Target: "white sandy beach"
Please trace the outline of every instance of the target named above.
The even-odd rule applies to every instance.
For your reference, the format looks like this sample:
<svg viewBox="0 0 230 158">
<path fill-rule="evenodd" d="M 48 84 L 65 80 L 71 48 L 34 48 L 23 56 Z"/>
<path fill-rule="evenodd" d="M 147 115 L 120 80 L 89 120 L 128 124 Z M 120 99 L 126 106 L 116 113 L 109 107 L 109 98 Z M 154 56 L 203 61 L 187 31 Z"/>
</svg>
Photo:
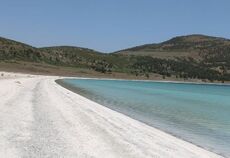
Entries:
<svg viewBox="0 0 230 158">
<path fill-rule="evenodd" d="M 8 73 L 8 76 L 0 76 L 0 158 L 37 158 L 52 157 L 57 158 L 61 157 L 74 158 L 78 157 L 83 158 L 93 157 L 102 158 L 146 158 L 151 157 L 156 158 L 160 157 L 167 158 L 215 158 L 220 156 L 177 138 L 145 124 L 130 118 L 87 99 L 60 86 L 54 81 L 59 77 L 37 76 Z"/>
</svg>

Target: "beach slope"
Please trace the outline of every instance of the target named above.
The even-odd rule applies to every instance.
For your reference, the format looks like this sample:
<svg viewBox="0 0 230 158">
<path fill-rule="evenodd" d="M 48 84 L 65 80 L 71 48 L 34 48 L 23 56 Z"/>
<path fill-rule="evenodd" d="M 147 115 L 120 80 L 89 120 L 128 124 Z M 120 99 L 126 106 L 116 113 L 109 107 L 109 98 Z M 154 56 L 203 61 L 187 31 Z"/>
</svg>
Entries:
<svg viewBox="0 0 230 158">
<path fill-rule="evenodd" d="M 8 78 L 0 79 L 0 157 L 14 158 L 19 157 L 27 158 L 32 157 L 85 157 L 112 158 L 126 158 L 130 157 L 134 158 L 161 157 L 191 158 L 206 157 L 215 158 L 220 156 L 177 138 L 112 110 L 98 104 L 70 91 L 62 87 L 54 81 L 59 77 L 27 76 L 18 78 L 15 74 L 15 78 Z"/>
</svg>

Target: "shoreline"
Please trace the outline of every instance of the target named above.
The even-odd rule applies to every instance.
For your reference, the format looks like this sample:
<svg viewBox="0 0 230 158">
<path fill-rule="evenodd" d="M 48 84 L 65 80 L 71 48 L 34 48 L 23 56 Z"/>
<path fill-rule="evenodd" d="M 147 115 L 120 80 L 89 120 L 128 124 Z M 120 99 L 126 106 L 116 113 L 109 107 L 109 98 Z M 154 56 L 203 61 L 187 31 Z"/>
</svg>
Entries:
<svg viewBox="0 0 230 158">
<path fill-rule="evenodd" d="M 123 114 L 117 112 L 88 99 L 65 88 L 55 82 L 55 80 L 64 78 L 55 76 L 33 76 L 24 75 L 11 79 L 0 80 L 0 96 L 8 96 L 0 100 L 1 109 L 0 114 L 0 123 L 4 121 L 4 124 L 0 124 L 2 128 L 0 132 L 0 156 L 5 157 L 38 157 L 38 154 L 43 157 L 51 156 L 56 157 L 98 157 L 102 158 L 115 157 L 165 157 L 222 157 L 221 156 L 171 135 L 141 122 L 133 119 Z M 18 137 L 11 137 L 16 135 Z"/>
<path fill-rule="evenodd" d="M 131 116 L 127 114 L 125 114 L 121 111 L 114 109 L 112 109 L 109 107 L 101 104 L 89 98 L 81 95 L 83 94 L 79 93 L 79 89 L 78 88 L 71 85 L 62 81 L 63 79 L 58 79 L 54 81 L 56 82 L 56 83 L 65 88 L 89 100 L 97 103 L 98 104 L 107 108 L 114 111 L 126 116 L 130 118 L 145 124 L 160 131 L 170 135 L 177 138 L 181 140 L 192 144 L 198 147 L 208 151 L 212 152 L 221 156 L 225 156 L 220 153 L 218 153 L 214 151 L 211 149 L 206 148 L 203 146 L 196 144 L 193 142 L 185 139 L 174 134 L 173 133 L 162 129 L 154 126 L 150 124 L 147 122 L 134 118 Z M 96 80 L 108 80 L 110 79 L 101 79 L 93 78 Z M 126 81 L 143 81 L 141 80 L 125 80 Z M 92 79 L 90 78 L 74 78 L 77 79 Z M 187 83 L 177 83 L 180 84 L 189 84 Z M 169 83 L 176 83 L 174 82 L 166 82 Z M 112 79 L 110 80 L 115 80 L 116 79 Z M 123 80 L 121 80 L 121 81 L 125 81 Z M 63 78 L 65 79 L 67 78 Z M 68 77 L 67 79 L 69 79 Z M 153 82 L 155 82 L 154 80 Z M 229 86 L 228 84 L 227 86 Z"/>
<path fill-rule="evenodd" d="M 76 74 L 69 74 L 63 75 L 57 74 L 53 74 L 41 72 L 36 72 L 36 73 L 29 71 L 18 71 L 20 70 L 16 71 L 19 74 L 29 74 L 37 76 L 54 76 L 52 77 L 58 76 L 62 78 L 70 78 L 89 79 L 93 79 L 112 80 L 138 81 L 149 82 L 154 82 L 179 83 L 197 84 L 201 84 L 220 85 L 230 85 L 230 81 L 226 81 L 223 83 L 220 81 L 212 81 L 214 82 L 207 81 L 203 81 L 200 79 L 188 79 L 184 80 L 183 78 L 175 79 L 177 78 L 169 78 L 165 79 L 153 78 L 149 79 L 140 77 L 141 78 L 137 78 L 131 75 L 127 75 L 126 77 L 113 76 L 108 74 L 98 74 L 92 75 L 94 74 L 86 74 L 82 73 Z M 4 68 L 2 72 L 11 73 L 15 73 L 15 71 L 4 71 Z"/>
<path fill-rule="evenodd" d="M 64 79 L 81 79 L 102 80 L 107 80 L 122 81 L 136 81 L 147 82 L 162 83 L 168 83 L 183 84 L 193 84 L 197 85 L 195 84 L 202 85 L 210 85 L 225 86 L 230 86 L 230 83 L 226 83 L 212 82 L 192 82 L 182 81 L 166 80 L 146 80 L 132 79 L 128 79 L 106 78 L 86 77 L 61 77 Z"/>
</svg>

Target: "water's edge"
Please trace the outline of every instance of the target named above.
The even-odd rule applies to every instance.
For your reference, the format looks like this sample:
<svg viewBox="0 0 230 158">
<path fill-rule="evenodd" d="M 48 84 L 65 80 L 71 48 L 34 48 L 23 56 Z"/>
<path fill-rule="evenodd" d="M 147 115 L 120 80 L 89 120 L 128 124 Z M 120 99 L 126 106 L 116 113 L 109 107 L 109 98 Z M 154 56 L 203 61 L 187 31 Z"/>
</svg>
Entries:
<svg viewBox="0 0 230 158">
<path fill-rule="evenodd" d="M 201 82 L 197 81 L 199 82 L 187 81 L 182 81 L 166 80 L 149 80 L 133 79 L 121 79 L 117 78 L 119 79 L 113 78 L 105 78 L 89 77 L 67 77 L 64 79 L 82 79 L 99 80 L 103 80 L 120 81 L 135 81 L 133 82 L 138 81 L 145 82 L 162 83 L 169 83 L 184 84 L 201 85 L 215 85 L 226 86 L 230 86 L 230 82 L 221 83 L 219 82 Z M 61 78 L 60 80 L 62 80 Z"/>
<path fill-rule="evenodd" d="M 158 127 L 156 127 L 151 124 L 148 124 L 150 123 L 144 121 L 137 118 L 135 118 L 125 113 L 124 113 L 120 110 L 113 109 L 107 106 L 103 105 L 99 103 L 97 103 L 105 107 L 122 114 L 127 116 L 131 118 L 132 119 L 134 119 L 143 123 L 149 126 L 159 130 L 170 135 L 182 140 L 190 143 L 205 150 L 209 151 L 221 156 L 225 157 L 226 156 L 220 153 L 218 153 L 210 149 L 203 146 L 197 144 L 191 141 L 185 139 L 176 135 Z M 77 94 L 81 95 L 81 96 L 94 102 L 97 102 L 93 100 L 92 100 L 88 97 L 82 95 L 80 92 L 81 89 L 71 85 L 72 84 L 69 84 L 63 81 L 65 79 L 59 79 L 55 80 L 56 83 L 61 86 Z M 193 84 L 192 82 L 191 84 Z M 196 82 L 195 84 L 197 84 Z"/>
</svg>

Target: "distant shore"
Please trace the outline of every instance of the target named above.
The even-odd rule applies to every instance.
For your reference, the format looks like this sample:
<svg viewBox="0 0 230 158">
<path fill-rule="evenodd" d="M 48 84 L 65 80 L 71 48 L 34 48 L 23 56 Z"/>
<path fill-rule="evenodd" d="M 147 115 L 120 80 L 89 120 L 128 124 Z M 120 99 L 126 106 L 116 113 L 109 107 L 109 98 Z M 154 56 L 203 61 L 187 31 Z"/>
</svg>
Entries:
<svg viewBox="0 0 230 158">
<path fill-rule="evenodd" d="M 161 75 L 157 74 L 153 74 L 148 78 L 147 78 L 143 76 L 137 76 L 129 74 L 123 73 L 114 72 L 110 74 L 108 73 L 101 73 L 86 69 L 80 69 L 74 68 L 76 69 L 70 69 L 67 67 L 57 67 L 49 65 L 35 65 L 32 63 L 17 64 L 15 65 L 11 63 L 9 64 L 4 64 L 0 62 L 0 71 L 13 72 L 25 74 L 41 75 L 48 76 L 56 76 L 67 77 L 65 78 L 71 77 L 96 79 L 100 79 L 121 80 L 128 80 L 154 82 L 162 82 L 183 83 L 188 83 L 209 84 L 227 85 L 230 84 L 230 81 L 226 81 L 223 83 L 220 81 L 215 81 L 211 82 L 207 80 L 195 79 L 187 79 L 172 77 L 166 77 L 164 80 Z M 25 64 L 27 66 L 22 66 Z"/>
</svg>

